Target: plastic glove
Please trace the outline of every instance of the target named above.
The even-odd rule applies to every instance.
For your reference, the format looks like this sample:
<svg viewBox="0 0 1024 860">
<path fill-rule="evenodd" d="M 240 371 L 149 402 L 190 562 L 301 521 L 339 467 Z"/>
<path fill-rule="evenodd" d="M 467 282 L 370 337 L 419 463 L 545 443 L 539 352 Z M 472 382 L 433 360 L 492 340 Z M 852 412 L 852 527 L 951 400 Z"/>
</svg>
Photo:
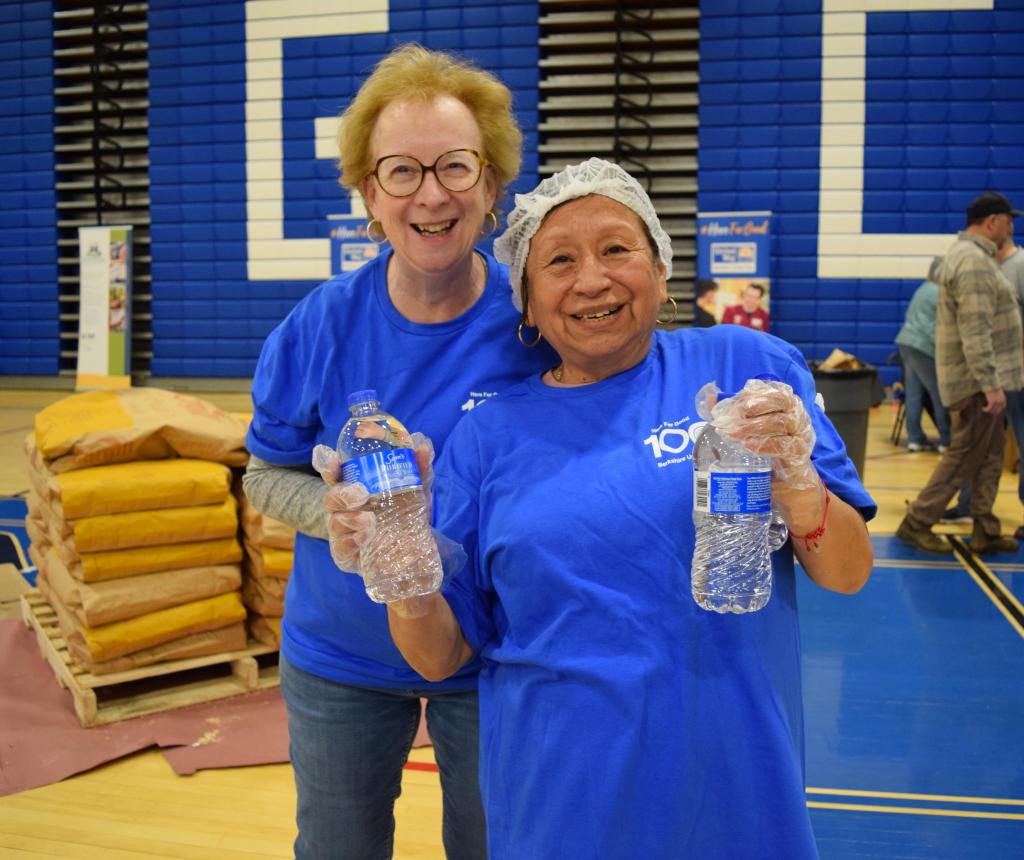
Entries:
<svg viewBox="0 0 1024 860">
<path fill-rule="evenodd" d="M 751 379 L 733 396 L 714 404 L 710 411 L 710 420 L 721 433 L 754 453 L 771 457 L 773 464 L 773 479 L 794 490 L 809 489 L 820 485 L 820 479 L 810 460 L 816 437 L 809 415 L 802 401 L 785 382 Z M 698 403 L 708 387 L 704 386 L 698 396 Z"/>
<path fill-rule="evenodd" d="M 363 510 L 370 496 L 366 489 L 361 483 L 341 481 L 341 463 L 336 451 L 325 445 L 317 445 L 313 450 L 312 465 L 331 488 L 324 498 L 324 504 L 329 545 L 332 559 L 342 571 L 360 574 L 360 550 L 376 534 L 376 515 L 371 511 Z M 434 449 L 431 440 L 419 432 L 411 434 L 415 456 L 421 473 L 428 517 L 432 504 L 432 494 Z"/>
</svg>

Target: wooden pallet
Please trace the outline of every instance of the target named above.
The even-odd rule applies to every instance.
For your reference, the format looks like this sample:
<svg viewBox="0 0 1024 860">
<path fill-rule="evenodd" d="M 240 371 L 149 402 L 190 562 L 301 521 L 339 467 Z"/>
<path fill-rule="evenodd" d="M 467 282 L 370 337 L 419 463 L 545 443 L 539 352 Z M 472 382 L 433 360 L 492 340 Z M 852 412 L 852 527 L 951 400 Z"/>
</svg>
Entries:
<svg viewBox="0 0 1024 860">
<path fill-rule="evenodd" d="M 53 670 L 60 686 L 71 691 L 78 720 L 86 727 L 100 725 L 276 686 L 279 682 L 276 661 L 269 657 L 260 662 L 257 657 L 275 655 L 277 650 L 251 640 L 247 649 L 201 657 L 169 661 L 109 675 L 94 675 L 73 663 L 59 628 L 55 611 L 36 588 L 21 596 L 21 610 L 24 623 L 35 632 L 41 654 Z"/>
</svg>

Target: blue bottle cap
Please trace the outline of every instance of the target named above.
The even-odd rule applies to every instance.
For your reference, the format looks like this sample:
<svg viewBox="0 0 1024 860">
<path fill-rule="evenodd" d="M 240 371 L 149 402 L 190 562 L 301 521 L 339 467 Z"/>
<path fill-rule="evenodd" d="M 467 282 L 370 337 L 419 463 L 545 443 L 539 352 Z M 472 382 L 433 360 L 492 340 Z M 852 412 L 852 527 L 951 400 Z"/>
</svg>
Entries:
<svg viewBox="0 0 1024 860">
<path fill-rule="evenodd" d="M 370 401 L 378 401 L 377 391 L 374 389 L 365 389 L 352 392 L 347 396 L 347 403 L 349 407 L 362 403 Z"/>
</svg>

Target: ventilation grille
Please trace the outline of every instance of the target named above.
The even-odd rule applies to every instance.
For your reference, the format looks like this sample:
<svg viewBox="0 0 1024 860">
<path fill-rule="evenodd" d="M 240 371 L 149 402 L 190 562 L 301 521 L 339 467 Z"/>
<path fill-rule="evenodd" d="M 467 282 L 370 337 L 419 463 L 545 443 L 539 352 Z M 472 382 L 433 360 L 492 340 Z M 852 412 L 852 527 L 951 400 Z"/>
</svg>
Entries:
<svg viewBox="0 0 1024 860">
<path fill-rule="evenodd" d="M 79 315 L 78 227 L 121 224 L 133 226 L 132 376 L 148 377 L 152 354 L 152 338 L 148 131 L 147 3 L 65 3 L 54 12 L 55 143 L 61 336 L 60 375 L 73 376 L 76 370 Z"/>
<path fill-rule="evenodd" d="M 631 2 L 603 0 L 541 0 L 541 54 L 539 171 L 542 177 L 593 155 L 619 163 L 647 188 L 662 224 L 673 240 L 674 268 L 669 294 L 679 302 L 678 323 L 692 322 L 696 254 L 697 142 L 699 3 Z"/>
</svg>

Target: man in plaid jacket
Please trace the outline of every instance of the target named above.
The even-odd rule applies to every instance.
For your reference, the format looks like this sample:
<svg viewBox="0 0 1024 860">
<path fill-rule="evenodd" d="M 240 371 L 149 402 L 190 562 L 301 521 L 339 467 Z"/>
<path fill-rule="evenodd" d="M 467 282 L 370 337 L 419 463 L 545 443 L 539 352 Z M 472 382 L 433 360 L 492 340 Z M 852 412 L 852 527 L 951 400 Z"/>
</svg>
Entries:
<svg viewBox="0 0 1024 860">
<path fill-rule="evenodd" d="M 967 210 L 967 224 L 944 259 L 939 275 L 940 292 L 936 328 L 936 363 L 940 395 L 951 416 L 951 441 L 929 481 L 909 508 L 897 531 L 898 538 L 927 552 L 949 552 L 950 546 L 930 530 L 938 522 L 950 500 L 967 481 L 971 482 L 972 549 L 975 553 L 1016 552 L 1017 541 L 1001 535 L 1001 521 L 992 513 L 1003 463 L 1006 392 L 1024 388 L 1024 360 L 1022 356 L 1022 325 L 1017 296 L 996 262 L 997 251 L 1013 237 L 1013 219 L 1020 214 L 1003 195 L 989 191 L 976 198 Z"/>
</svg>

